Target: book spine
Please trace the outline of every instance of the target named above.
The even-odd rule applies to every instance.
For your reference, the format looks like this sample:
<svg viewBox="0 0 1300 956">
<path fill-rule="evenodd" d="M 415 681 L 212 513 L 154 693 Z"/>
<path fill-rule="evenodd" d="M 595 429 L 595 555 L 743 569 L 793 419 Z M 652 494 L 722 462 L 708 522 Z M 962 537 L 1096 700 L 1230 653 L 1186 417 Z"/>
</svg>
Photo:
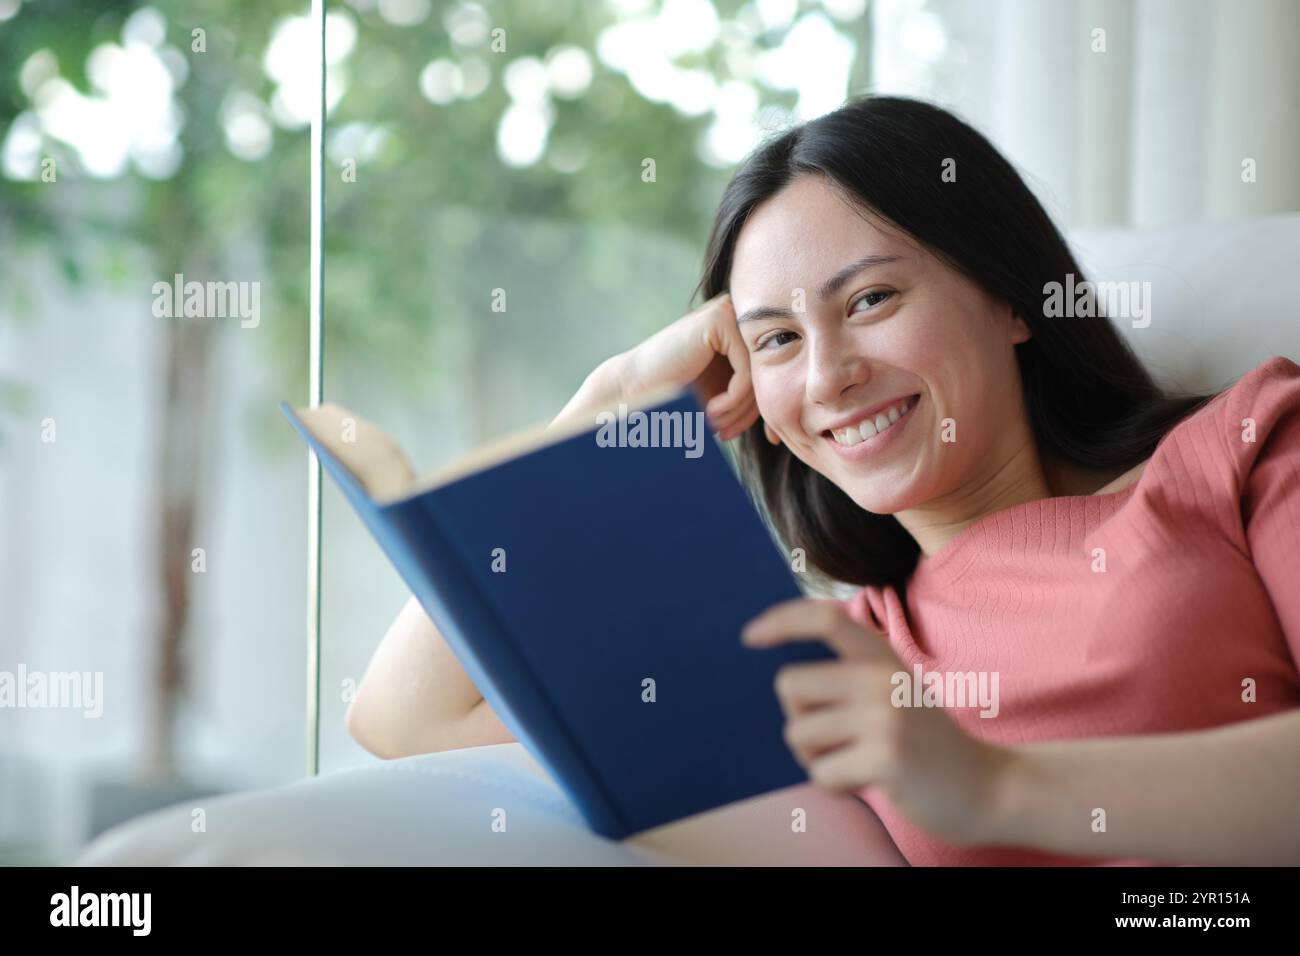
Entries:
<svg viewBox="0 0 1300 956">
<path fill-rule="evenodd" d="M 383 507 L 385 516 L 404 542 L 409 559 L 419 565 L 420 574 L 408 574 L 409 562 L 396 562 L 406 582 L 447 641 L 470 678 L 513 735 L 541 762 L 547 771 L 569 793 L 594 831 L 612 839 L 621 839 L 632 832 L 614 800 L 532 669 L 528 667 L 506 628 L 461 561 L 457 547 L 445 536 L 433 512 L 434 492 Z"/>
</svg>

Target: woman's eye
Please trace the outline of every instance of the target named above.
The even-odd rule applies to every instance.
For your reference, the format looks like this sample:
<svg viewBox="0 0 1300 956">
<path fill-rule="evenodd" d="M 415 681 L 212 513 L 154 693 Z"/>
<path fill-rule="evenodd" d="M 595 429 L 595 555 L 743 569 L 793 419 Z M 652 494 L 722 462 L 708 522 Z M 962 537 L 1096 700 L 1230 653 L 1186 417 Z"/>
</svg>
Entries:
<svg viewBox="0 0 1300 956">
<path fill-rule="evenodd" d="M 862 311 L 857 307 L 865 302 L 868 308 L 874 308 L 890 298 L 895 293 L 891 290 L 876 290 L 878 291 L 869 292 L 860 297 L 855 301 L 851 310 L 853 312 Z"/>
<path fill-rule="evenodd" d="M 758 342 L 756 346 L 757 350 L 762 350 L 767 349 L 775 343 L 779 346 L 790 340 L 782 338 L 788 336 L 792 339 L 797 337 L 794 332 L 784 331 L 775 332 Z"/>
</svg>

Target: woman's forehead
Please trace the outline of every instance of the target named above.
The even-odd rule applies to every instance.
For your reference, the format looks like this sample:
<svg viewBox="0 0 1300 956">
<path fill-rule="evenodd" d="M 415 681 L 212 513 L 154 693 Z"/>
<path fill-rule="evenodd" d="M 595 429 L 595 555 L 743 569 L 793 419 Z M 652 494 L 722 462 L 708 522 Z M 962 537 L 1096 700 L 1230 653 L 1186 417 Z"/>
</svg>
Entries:
<svg viewBox="0 0 1300 956">
<path fill-rule="evenodd" d="M 729 283 L 733 300 L 788 295 L 793 288 L 815 289 L 847 264 L 871 256 L 905 261 L 917 259 L 920 249 L 910 237 L 876 217 L 863 215 L 861 210 L 836 199 L 831 203 L 800 205 L 798 195 L 787 197 L 780 194 L 757 209 L 743 228 L 736 243 Z"/>
</svg>

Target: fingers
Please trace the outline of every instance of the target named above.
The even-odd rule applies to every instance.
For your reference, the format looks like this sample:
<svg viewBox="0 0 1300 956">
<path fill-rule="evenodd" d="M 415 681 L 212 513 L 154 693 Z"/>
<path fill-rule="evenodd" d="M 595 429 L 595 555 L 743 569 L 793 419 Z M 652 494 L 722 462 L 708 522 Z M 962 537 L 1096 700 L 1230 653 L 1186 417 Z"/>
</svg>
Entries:
<svg viewBox="0 0 1300 956">
<path fill-rule="evenodd" d="M 751 396 L 742 406 L 718 415 L 715 409 L 729 400 L 729 396 L 723 394 L 710 401 L 706 409 L 712 426 L 721 440 L 726 441 L 737 437 L 749 428 L 758 420 L 759 414 L 756 402 Z"/>
<path fill-rule="evenodd" d="M 827 644 L 841 659 L 877 659 L 890 652 L 878 635 L 853 621 L 839 601 L 798 598 L 775 605 L 748 623 L 742 631 L 742 641 L 750 647 L 769 647 L 795 640 L 820 640 Z"/>
<path fill-rule="evenodd" d="M 847 706 L 830 706 L 793 716 L 786 722 L 783 732 L 785 741 L 800 763 L 806 767 L 810 761 L 830 750 L 850 742 L 860 733 L 857 711 Z"/>
<path fill-rule="evenodd" d="M 809 762 L 808 768 L 809 778 L 817 786 L 827 790 L 847 792 L 854 791 L 864 785 L 864 781 L 878 777 L 880 764 L 874 757 L 871 747 L 860 740 L 852 745 L 840 747 Z"/>
<path fill-rule="evenodd" d="M 854 700 L 862 700 L 873 694 L 888 692 L 889 676 L 885 669 L 875 670 L 876 664 L 848 663 L 834 660 L 809 663 L 789 664 L 779 670 L 774 685 L 778 700 L 788 715 L 806 714 Z"/>
<path fill-rule="evenodd" d="M 736 406 L 753 397 L 748 347 L 735 325 L 733 317 L 731 326 L 724 332 L 724 352 L 733 369 L 733 374 L 726 393 Z"/>
<path fill-rule="evenodd" d="M 699 368 L 692 364 L 693 380 L 707 416 L 710 428 L 724 441 L 733 440 L 758 422 L 759 412 L 753 390 L 748 348 L 736 325 L 735 313 L 728 293 L 723 292 L 710 299 L 690 316 L 694 323 L 694 334 L 701 336 L 695 342 L 703 348 L 703 366 Z M 691 354 L 696 356 L 695 346 L 690 346 Z"/>
<path fill-rule="evenodd" d="M 860 708 L 851 706 L 833 706 L 788 719 L 783 732 L 784 739 L 796 760 L 808 773 L 811 781 L 818 786 L 830 790 L 856 790 L 875 775 L 875 769 L 879 764 L 874 747 L 863 737 L 869 721 Z"/>
<path fill-rule="evenodd" d="M 797 762 L 804 768 L 813 784 L 825 790 L 852 792 L 879 778 L 885 766 L 879 755 L 879 748 L 863 737 L 861 717 L 849 708 L 832 708 L 787 721 L 784 733 L 785 740 Z"/>
<path fill-rule="evenodd" d="M 725 357 L 732 371 L 724 390 L 710 399 L 707 410 L 718 423 L 742 431 L 757 420 L 757 408 L 753 393 L 748 347 L 739 332 L 729 298 L 725 294 L 709 301 L 715 307 L 711 314 L 706 337 L 711 350 Z"/>
<path fill-rule="evenodd" d="M 737 420 L 740 414 L 752 406 L 756 409 L 752 395 L 747 396 L 742 403 L 735 402 L 730 393 L 725 391 L 711 397 L 704 408 L 712 421 L 720 425 L 725 422 Z"/>
</svg>

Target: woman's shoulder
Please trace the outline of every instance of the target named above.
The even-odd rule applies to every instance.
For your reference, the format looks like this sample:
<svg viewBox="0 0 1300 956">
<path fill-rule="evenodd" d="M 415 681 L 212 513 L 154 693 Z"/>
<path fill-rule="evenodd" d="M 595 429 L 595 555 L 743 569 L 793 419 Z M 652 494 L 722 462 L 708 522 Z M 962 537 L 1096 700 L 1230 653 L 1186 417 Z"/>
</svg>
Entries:
<svg viewBox="0 0 1300 956">
<path fill-rule="evenodd" d="M 1217 393 L 1194 413 L 1175 426 L 1162 443 L 1171 446 L 1172 460 L 1184 468 L 1190 462 L 1199 462 L 1208 478 L 1230 474 L 1233 493 L 1240 493 L 1264 459 L 1300 457 L 1300 365 L 1283 356 L 1275 356 L 1263 362 Z"/>
<path fill-rule="evenodd" d="M 1275 356 L 1261 363 L 1216 396 L 1229 423 L 1235 427 L 1248 427 L 1247 419 L 1251 419 L 1257 424 L 1264 421 L 1271 422 L 1296 412 L 1300 402 L 1300 365 L 1285 356 Z M 1235 421 L 1239 413 L 1241 420 Z"/>
<path fill-rule="evenodd" d="M 1269 442 L 1281 438 L 1297 438 L 1295 426 L 1300 419 L 1300 365 L 1283 356 L 1275 356 L 1261 363 L 1215 396 L 1195 417 L 1203 417 L 1213 424 L 1225 443 L 1230 457 L 1248 467 Z"/>
</svg>

